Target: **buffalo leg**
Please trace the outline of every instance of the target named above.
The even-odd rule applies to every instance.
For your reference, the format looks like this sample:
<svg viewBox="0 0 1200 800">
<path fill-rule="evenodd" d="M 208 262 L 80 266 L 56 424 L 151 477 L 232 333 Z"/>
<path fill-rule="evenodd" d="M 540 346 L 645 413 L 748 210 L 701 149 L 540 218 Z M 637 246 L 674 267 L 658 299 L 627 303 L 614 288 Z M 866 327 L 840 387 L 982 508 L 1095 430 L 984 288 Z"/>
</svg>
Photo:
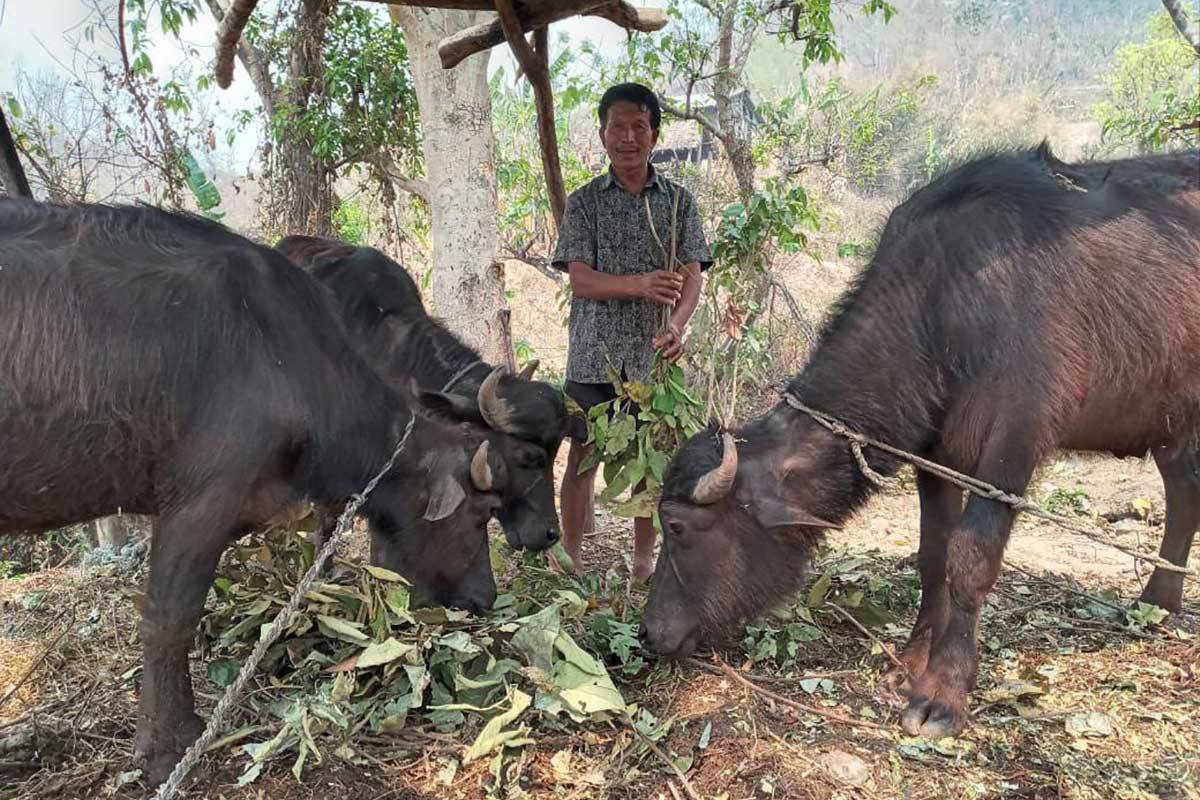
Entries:
<svg viewBox="0 0 1200 800">
<path fill-rule="evenodd" d="M 203 723 L 195 713 L 188 657 L 207 593 L 213 580 L 220 555 L 230 540 L 237 503 L 226 497 L 209 497 L 163 515 L 156 521 L 149 574 L 146 607 L 141 626 L 144 660 L 144 670 L 134 758 L 141 763 L 147 781 L 154 786 L 165 780 L 182 754 L 203 730 Z"/>
<path fill-rule="evenodd" d="M 1195 451 L 1188 449 L 1174 456 L 1155 453 L 1155 459 L 1163 480 L 1166 502 L 1165 535 L 1159 551 L 1162 558 L 1181 567 L 1186 566 L 1196 530 L 1200 523 L 1200 459 Z M 1140 597 L 1141 601 L 1155 605 L 1177 614 L 1182 610 L 1183 574 L 1164 570 L 1156 567 Z"/>
<path fill-rule="evenodd" d="M 918 562 L 922 591 L 918 615 L 908 641 L 898 657 L 906 670 L 894 667 L 884 674 L 881 689 L 906 695 L 912 690 L 909 678 L 915 678 L 925 671 L 932 643 L 940 637 L 948 616 L 948 593 L 946 579 L 946 543 L 951 531 L 962 515 L 962 491 L 954 485 L 923 470 L 918 470 L 917 485 L 920 504 L 920 539 Z"/>
<path fill-rule="evenodd" d="M 974 685 L 978 666 L 977 637 L 979 616 L 983 602 L 1000 573 L 1003 555 L 1016 513 L 1009 505 L 971 495 L 959 522 L 947 538 L 945 570 L 947 615 L 942 633 L 933 641 L 925 671 L 914 679 L 908 706 L 902 714 L 901 725 L 907 733 L 934 739 L 958 734 L 966 726 L 968 696 Z M 985 447 L 975 472 L 979 478 L 1016 494 L 1023 492 L 1036 463 L 1032 453 L 1023 452 L 1012 444 L 1028 441 L 1029 431 L 1021 431 L 1012 438 L 996 434 Z"/>
</svg>

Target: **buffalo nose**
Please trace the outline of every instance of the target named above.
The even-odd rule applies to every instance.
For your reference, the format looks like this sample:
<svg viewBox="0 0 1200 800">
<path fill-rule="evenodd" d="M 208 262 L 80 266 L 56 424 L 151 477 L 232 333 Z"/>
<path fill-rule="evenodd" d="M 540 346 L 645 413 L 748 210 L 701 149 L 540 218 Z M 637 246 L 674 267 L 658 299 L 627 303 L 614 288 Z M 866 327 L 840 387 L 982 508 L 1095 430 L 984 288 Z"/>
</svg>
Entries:
<svg viewBox="0 0 1200 800">
<path fill-rule="evenodd" d="M 561 536 L 559 529 L 556 527 L 550 527 L 546 534 L 546 541 L 552 545 L 560 540 Z"/>
<path fill-rule="evenodd" d="M 648 637 L 648 632 L 647 627 L 644 621 L 642 621 L 639 626 L 638 633 L 638 639 L 640 643 L 644 644 Z"/>
</svg>

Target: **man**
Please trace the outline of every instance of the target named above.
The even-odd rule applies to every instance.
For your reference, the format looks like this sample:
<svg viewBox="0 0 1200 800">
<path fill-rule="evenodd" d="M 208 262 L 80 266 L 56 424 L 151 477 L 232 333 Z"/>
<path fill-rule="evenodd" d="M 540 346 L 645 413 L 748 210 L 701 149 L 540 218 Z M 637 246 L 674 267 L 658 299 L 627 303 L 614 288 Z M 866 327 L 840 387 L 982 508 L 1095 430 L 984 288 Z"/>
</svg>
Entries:
<svg viewBox="0 0 1200 800">
<path fill-rule="evenodd" d="M 681 355 L 684 330 L 699 300 L 703 272 L 712 262 L 694 199 L 687 190 L 656 173 L 648 160 L 659 136 L 661 113 L 657 97 L 647 86 L 627 82 L 607 89 L 599 104 L 599 136 L 611 163 L 608 171 L 572 193 L 568 200 L 552 264 L 568 273 L 572 292 L 565 392 L 585 410 L 616 397 L 606 372 L 605 352 L 627 381 L 648 378 L 656 349 L 672 362 Z M 580 476 L 577 469 L 590 450 L 583 441 L 572 438 L 560 496 L 564 546 L 579 570 L 583 530 L 594 489 L 595 468 Z M 654 527 L 650 518 L 635 519 L 633 581 L 646 581 L 653 572 Z M 676 201 L 677 270 L 667 269 L 672 227 L 672 203 Z M 670 309 L 669 325 L 663 331 L 661 316 L 664 305 Z"/>
</svg>

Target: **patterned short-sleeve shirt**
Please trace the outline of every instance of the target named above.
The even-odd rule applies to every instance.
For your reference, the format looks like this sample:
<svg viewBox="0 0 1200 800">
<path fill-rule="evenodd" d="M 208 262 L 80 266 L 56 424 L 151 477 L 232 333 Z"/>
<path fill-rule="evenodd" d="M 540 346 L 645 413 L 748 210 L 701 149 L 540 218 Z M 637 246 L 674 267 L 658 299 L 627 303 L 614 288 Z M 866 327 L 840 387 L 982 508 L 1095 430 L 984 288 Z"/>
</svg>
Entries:
<svg viewBox="0 0 1200 800">
<path fill-rule="evenodd" d="M 667 259 L 655 236 L 669 249 L 673 198 L 678 195 L 676 247 L 678 260 L 684 264 L 698 262 L 702 271 L 712 265 L 712 256 L 704 236 L 696 203 L 688 190 L 658 174 L 651 166 L 642 194 L 636 196 L 623 188 L 610 169 L 575 191 L 568 198 L 552 263 L 555 268 L 566 272 L 569 261 L 581 262 L 600 272 L 615 275 L 632 275 L 663 269 Z M 632 380 L 645 378 L 650 372 L 654 353 L 652 341 L 660 329 L 662 307 L 647 300 L 594 300 L 576 296 L 571 301 L 566 379 L 580 383 L 606 383 L 605 347 L 612 365 Z M 654 228 L 649 225 L 643 196 L 648 199 Z"/>
</svg>

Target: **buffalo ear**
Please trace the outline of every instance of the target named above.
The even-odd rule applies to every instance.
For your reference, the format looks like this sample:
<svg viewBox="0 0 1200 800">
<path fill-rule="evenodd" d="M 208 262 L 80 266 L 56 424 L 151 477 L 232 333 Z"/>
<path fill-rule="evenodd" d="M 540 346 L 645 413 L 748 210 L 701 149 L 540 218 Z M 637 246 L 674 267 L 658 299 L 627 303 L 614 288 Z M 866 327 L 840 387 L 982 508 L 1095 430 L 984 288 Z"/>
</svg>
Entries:
<svg viewBox="0 0 1200 800">
<path fill-rule="evenodd" d="M 434 480 L 427 506 L 423 516 L 426 521 L 435 522 L 442 520 L 450 516 L 466 498 L 465 490 L 453 476 L 444 473 Z"/>
<path fill-rule="evenodd" d="M 433 414 L 453 422 L 467 422 L 480 424 L 484 422 L 476 398 L 452 393 L 448 393 L 416 388 L 414 393 L 419 403 L 428 411 Z"/>
<path fill-rule="evenodd" d="M 763 528 L 770 530 L 777 530 L 804 527 L 841 530 L 841 526 L 821 519 L 798 507 L 776 498 L 763 498 L 754 500 L 751 506 L 751 513 Z"/>
</svg>

